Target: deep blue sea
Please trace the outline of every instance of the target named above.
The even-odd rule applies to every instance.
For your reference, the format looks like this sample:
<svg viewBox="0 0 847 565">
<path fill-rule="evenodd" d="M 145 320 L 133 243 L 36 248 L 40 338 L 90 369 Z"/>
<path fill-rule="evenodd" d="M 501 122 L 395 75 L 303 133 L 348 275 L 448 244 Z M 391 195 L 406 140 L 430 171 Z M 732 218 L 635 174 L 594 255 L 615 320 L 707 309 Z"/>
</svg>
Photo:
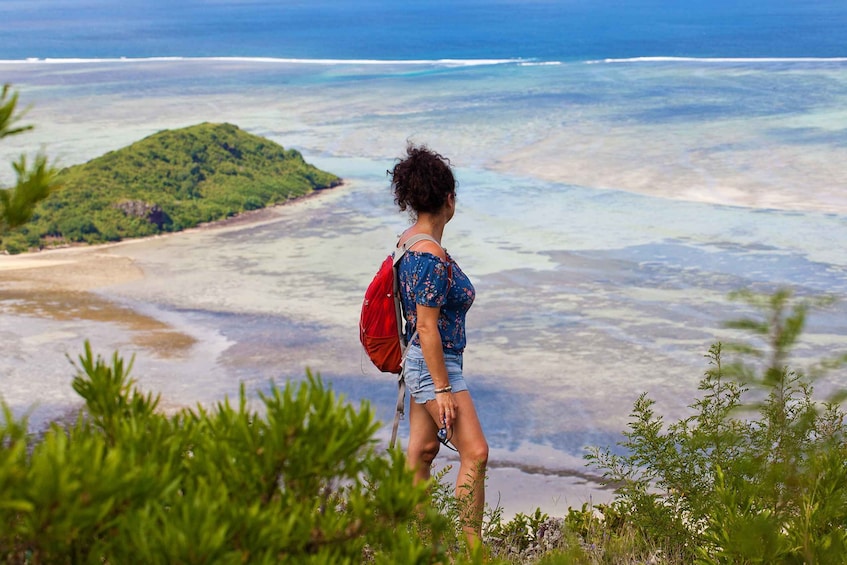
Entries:
<svg viewBox="0 0 847 565">
<path fill-rule="evenodd" d="M 845 57 L 844 31 L 847 27 L 847 4 L 842 0 L 749 0 L 715 0 L 708 2 L 662 0 L 424 0 L 420 2 L 319 0 L 305 1 L 209 1 L 5 0 L 0 4 L 0 59 L 59 57 L 89 58 L 182 56 L 187 57 L 231 56 L 324 59 L 491 59 L 517 58 L 550 61 L 656 56 L 693 57 Z"/>
<path fill-rule="evenodd" d="M 250 393 L 302 376 L 308 366 L 353 401 L 369 400 L 382 420 L 391 419 L 394 384 L 369 366 L 358 345 L 356 324 L 362 293 L 380 260 L 409 220 L 394 210 L 384 174 L 409 141 L 428 144 L 452 159 L 459 182 L 457 216 L 448 227 L 444 243 L 476 285 L 479 297 L 469 315 L 465 369 L 497 464 L 552 474 L 581 471 L 585 445 L 612 445 L 621 438 L 633 400 L 646 391 L 669 418 L 689 413 L 711 343 L 738 338 L 723 323 L 749 311 L 726 298 L 732 290 L 790 287 L 803 296 L 829 293 L 841 299 L 830 311 L 814 313 L 796 358 L 799 365 L 846 348 L 847 334 L 847 1 L 474 0 L 454 1 L 178 1 L 2 0 L 0 4 L 0 82 L 14 84 L 36 129 L 0 145 L 0 164 L 42 148 L 64 166 L 82 162 L 166 128 L 223 120 L 301 151 L 308 160 L 345 178 L 345 187 L 281 211 L 277 221 L 239 230 L 193 232 L 119 247 L 146 275 L 136 282 L 100 289 L 100 294 L 155 317 L 198 341 L 183 357 L 159 356 L 143 347 L 126 325 L 34 318 L 2 305 L 0 333 L 10 354 L 0 359 L 0 393 L 18 415 L 37 403 L 32 419 L 43 422 L 75 405 L 65 353 L 75 357 L 87 337 L 103 352 L 137 353 L 136 372 L 140 385 L 163 393 L 167 407 L 217 401 L 245 383 Z M 821 384 L 822 391 L 847 382 L 842 371 Z M 0 170 L 0 182 L 9 182 L 11 171 Z"/>
</svg>

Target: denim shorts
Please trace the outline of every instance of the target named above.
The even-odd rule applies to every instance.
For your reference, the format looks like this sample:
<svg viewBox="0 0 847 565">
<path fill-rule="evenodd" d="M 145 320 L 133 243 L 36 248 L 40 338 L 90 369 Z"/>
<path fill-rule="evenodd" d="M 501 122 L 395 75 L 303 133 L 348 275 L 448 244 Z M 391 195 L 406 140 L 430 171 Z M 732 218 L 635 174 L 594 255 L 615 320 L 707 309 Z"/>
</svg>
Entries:
<svg viewBox="0 0 847 565">
<path fill-rule="evenodd" d="M 416 403 L 423 404 L 431 400 L 435 400 L 435 386 L 419 346 L 410 345 L 406 353 L 406 358 L 404 366 L 404 378 L 409 392 Z M 461 353 L 444 352 L 444 356 L 449 382 L 453 393 L 469 390 L 462 375 L 463 357 Z"/>
</svg>

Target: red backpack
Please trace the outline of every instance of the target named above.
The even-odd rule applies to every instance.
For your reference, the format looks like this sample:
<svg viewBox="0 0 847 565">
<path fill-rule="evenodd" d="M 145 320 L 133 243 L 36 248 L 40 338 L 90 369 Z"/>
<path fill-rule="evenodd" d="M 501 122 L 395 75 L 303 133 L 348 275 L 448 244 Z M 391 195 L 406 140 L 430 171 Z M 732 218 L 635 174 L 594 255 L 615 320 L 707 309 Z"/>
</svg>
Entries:
<svg viewBox="0 0 847 565">
<path fill-rule="evenodd" d="M 386 257 L 367 289 L 362 306 L 360 318 L 360 340 L 367 354 L 375 366 L 383 372 L 399 374 L 402 368 L 403 355 L 407 345 L 403 329 L 404 321 L 399 291 L 397 268 L 400 260 L 407 250 L 420 241 L 427 240 L 439 243 L 428 234 L 417 234 L 396 248 L 394 253 Z"/>
</svg>

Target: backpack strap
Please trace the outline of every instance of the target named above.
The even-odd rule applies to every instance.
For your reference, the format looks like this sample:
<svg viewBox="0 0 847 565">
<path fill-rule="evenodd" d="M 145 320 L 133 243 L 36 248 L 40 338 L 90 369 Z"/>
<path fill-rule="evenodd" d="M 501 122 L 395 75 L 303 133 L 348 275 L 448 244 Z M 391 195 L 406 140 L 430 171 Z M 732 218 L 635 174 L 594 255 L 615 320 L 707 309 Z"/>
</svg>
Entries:
<svg viewBox="0 0 847 565">
<path fill-rule="evenodd" d="M 413 236 L 408 239 L 401 245 L 399 241 L 395 249 L 393 262 L 394 270 L 394 276 L 393 293 L 398 331 L 398 335 L 401 345 L 401 352 L 403 352 L 403 359 L 405 359 L 405 350 L 409 342 L 413 341 L 417 332 L 416 332 L 407 343 L 403 330 L 403 324 L 404 316 L 402 310 L 402 303 L 400 295 L 399 280 L 399 272 L 398 274 L 399 263 L 402 258 L 409 249 L 421 241 L 427 240 L 440 245 L 431 235 L 421 233 Z"/>
<path fill-rule="evenodd" d="M 394 264 L 396 268 L 405 252 L 421 241 L 427 240 L 437 244 L 441 247 L 440 243 L 430 235 L 423 233 L 419 233 L 409 238 L 401 244 L 399 240 L 395 250 Z"/>
<path fill-rule="evenodd" d="M 393 293 L 398 331 L 402 354 L 401 371 L 398 377 L 398 392 L 396 408 L 389 445 L 389 450 L 394 448 L 400 419 L 405 415 L 405 399 L 406 385 L 404 376 L 406 352 L 409 344 L 415 339 L 418 331 L 414 332 L 409 341 L 406 341 L 403 329 L 404 316 L 402 310 L 402 302 L 400 297 L 399 278 L 398 270 L 400 260 L 410 248 L 421 241 L 428 240 L 440 245 L 438 241 L 428 234 L 416 234 L 401 244 L 399 240 L 395 249 L 393 263 Z M 448 289 L 452 273 L 452 269 L 448 269 Z"/>
</svg>

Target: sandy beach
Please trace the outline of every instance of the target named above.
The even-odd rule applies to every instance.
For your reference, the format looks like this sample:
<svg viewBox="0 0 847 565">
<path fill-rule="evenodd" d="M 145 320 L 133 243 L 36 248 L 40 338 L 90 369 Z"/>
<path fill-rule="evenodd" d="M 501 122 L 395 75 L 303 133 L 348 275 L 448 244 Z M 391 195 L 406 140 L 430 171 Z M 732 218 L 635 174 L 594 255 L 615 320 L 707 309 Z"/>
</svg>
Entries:
<svg viewBox="0 0 847 565">
<path fill-rule="evenodd" d="M 57 321 L 79 319 L 120 325 L 130 331 L 133 343 L 160 357 L 171 357 L 191 347 L 196 340 L 161 321 L 98 295 L 97 290 L 145 278 L 145 274 L 125 252 L 126 248 L 152 239 L 182 236 L 209 230 L 225 231 L 259 226 L 278 218 L 280 207 L 301 205 L 311 198 L 321 195 L 321 191 L 316 191 L 287 204 L 244 213 L 221 221 L 207 223 L 182 232 L 98 245 L 77 245 L 45 249 L 16 255 L 0 255 L 0 308 L 7 313 L 25 316 L 35 316 Z"/>
<path fill-rule="evenodd" d="M 0 256 L 0 300 L 4 313 L 20 316 L 35 316 L 58 322 L 77 320 L 117 324 L 127 329 L 132 336 L 132 342 L 161 356 L 175 356 L 194 344 L 194 339 L 171 328 L 168 324 L 101 297 L 94 293 L 96 289 L 142 278 L 143 272 L 133 264 L 132 260 L 118 252 L 119 246 L 107 245 L 90 248 L 78 247 L 52 250 L 15 256 Z"/>
</svg>

